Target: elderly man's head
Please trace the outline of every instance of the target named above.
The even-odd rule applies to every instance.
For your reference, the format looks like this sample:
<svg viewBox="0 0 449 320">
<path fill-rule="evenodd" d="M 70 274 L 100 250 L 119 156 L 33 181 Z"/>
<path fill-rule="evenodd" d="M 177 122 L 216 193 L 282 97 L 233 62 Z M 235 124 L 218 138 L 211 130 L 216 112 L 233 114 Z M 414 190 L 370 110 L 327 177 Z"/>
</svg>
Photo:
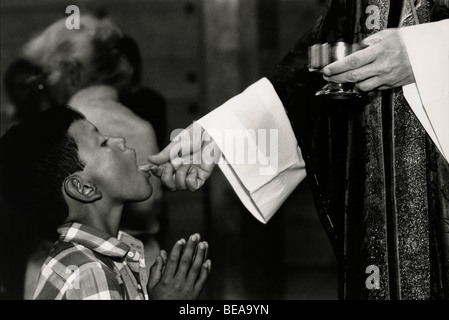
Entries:
<svg viewBox="0 0 449 320">
<path fill-rule="evenodd" d="M 122 32 L 109 19 L 99 19 L 84 13 L 81 17 L 80 29 L 66 29 L 65 18 L 58 20 L 28 42 L 23 49 L 23 54 L 25 58 L 42 68 L 46 76 L 46 85 L 50 86 L 50 91 L 59 103 L 65 103 L 74 93 L 83 88 L 97 84 L 111 85 L 120 91 L 128 86 L 133 72 L 132 68 L 120 48 L 120 42 L 122 38 Z"/>
</svg>

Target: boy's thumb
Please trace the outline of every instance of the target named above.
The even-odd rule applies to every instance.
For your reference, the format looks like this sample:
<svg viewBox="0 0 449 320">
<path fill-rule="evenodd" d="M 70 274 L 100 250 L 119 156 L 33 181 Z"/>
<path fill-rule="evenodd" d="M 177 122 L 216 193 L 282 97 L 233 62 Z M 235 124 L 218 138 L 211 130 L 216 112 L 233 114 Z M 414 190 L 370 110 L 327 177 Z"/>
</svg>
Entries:
<svg viewBox="0 0 449 320">
<path fill-rule="evenodd" d="M 149 282 L 148 284 L 150 288 L 152 288 L 158 283 L 162 276 L 163 263 L 163 259 L 159 256 L 158 255 L 155 262 L 150 269 L 150 277 Z"/>
</svg>

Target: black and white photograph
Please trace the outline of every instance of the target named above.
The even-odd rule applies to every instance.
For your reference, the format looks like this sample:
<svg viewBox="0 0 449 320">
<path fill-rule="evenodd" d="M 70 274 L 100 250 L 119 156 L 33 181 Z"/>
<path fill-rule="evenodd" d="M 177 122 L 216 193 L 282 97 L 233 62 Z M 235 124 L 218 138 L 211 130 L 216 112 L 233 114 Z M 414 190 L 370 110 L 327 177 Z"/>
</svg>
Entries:
<svg viewBox="0 0 449 320">
<path fill-rule="evenodd" d="M 0 213 L 0 300 L 178 300 L 165 311 L 167 315 L 218 318 L 235 316 L 274 317 L 283 307 L 275 302 L 371 300 L 449 300 L 449 0 L 1 0 L 0 14 L 1 120 L 0 159 L 1 206 Z"/>
</svg>

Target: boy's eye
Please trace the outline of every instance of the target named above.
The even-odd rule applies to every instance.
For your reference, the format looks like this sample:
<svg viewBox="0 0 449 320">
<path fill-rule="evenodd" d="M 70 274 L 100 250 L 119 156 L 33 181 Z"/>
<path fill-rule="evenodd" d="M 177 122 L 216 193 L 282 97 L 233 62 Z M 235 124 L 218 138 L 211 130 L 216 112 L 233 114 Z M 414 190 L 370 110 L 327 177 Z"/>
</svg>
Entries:
<svg viewBox="0 0 449 320">
<path fill-rule="evenodd" d="M 108 139 L 106 139 L 101 143 L 101 147 L 107 147 Z"/>
</svg>

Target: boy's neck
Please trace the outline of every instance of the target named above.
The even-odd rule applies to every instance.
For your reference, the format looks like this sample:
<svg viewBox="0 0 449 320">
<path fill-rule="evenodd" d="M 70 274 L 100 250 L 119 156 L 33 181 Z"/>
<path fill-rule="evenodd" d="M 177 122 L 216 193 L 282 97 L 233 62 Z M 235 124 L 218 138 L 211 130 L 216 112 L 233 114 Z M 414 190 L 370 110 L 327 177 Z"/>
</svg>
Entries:
<svg viewBox="0 0 449 320">
<path fill-rule="evenodd" d="M 68 221 L 80 223 L 97 229 L 107 233 L 113 237 L 117 237 L 122 213 L 124 205 L 123 204 L 106 206 L 97 203 L 85 204 L 79 204 L 79 203 L 69 207 L 69 216 L 67 220 Z"/>
</svg>

